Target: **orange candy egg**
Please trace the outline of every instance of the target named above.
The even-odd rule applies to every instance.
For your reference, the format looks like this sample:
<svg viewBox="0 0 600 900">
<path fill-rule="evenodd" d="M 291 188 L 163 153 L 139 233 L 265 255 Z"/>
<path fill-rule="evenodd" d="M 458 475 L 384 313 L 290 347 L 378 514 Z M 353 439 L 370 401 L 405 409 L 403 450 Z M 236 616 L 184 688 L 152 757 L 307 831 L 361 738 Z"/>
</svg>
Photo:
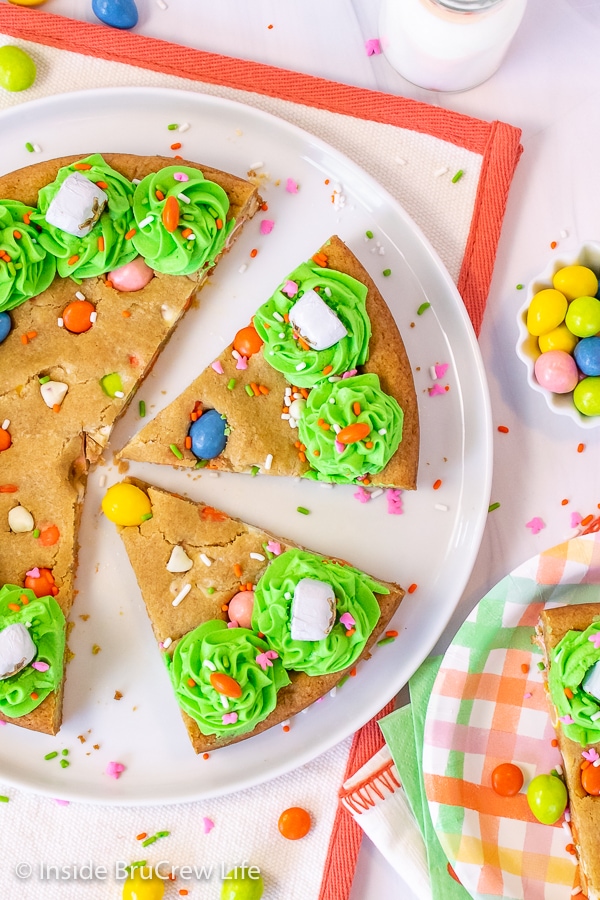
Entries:
<svg viewBox="0 0 600 900">
<path fill-rule="evenodd" d="M 361 440 L 368 436 L 371 430 L 369 423 L 362 423 L 358 422 L 345 427 L 336 436 L 336 440 L 343 444 L 350 444 Z"/>
<path fill-rule="evenodd" d="M 262 346 L 263 342 L 253 324 L 251 324 L 238 331 L 234 338 L 233 345 L 234 349 L 242 355 L 247 358 L 259 352 Z"/>
<path fill-rule="evenodd" d="M 520 768 L 514 764 L 510 763 L 504 763 L 499 765 L 493 770 L 491 778 L 492 786 L 493 790 L 501 796 L 510 797 L 515 796 L 522 788 L 524 781 L 524 777 Z"/>
<path fill-rule="evenodd" d="M 68 304 L 63 311 L 62 317 L 64 326 L 70 333 L 80 334 L 89 330 L 92 326 L 93 322 L 91 316 L 95 311 L 94 305 L 90 302 L 86 300 L 75 300 Z"/>
<path fill-rule="evenodd" d="M 215 672 L 210 674 L 210 682 L 214 689 L 219 693 L 227 697 L 234 699 L 241 697 L 242 693 L 242 689 L 239 683 L 229 675 L 219 672 Z"/>
<path fill-rule="evenodd" d="M 600 796 L 600 767 L 595 767 L 594 765 L 590 765 L 581 771 L 581 781 L 583 789 L 591 796 Z"/>
<path fill-rule="evenodd" d="M 278 822 L 278 828 L 283 837 L 289 840 L 297 840 L 303 838 L 309 831 L 311 827 L 311 818 L 309 812 L 303 808 L 299 807 L 293 807 L 285 810 L 280 816 Z"/>
<path fill-rule="evenodd" d="M 11 435 L 6 429 L 0 428 L 0 452 L 6 450 L 11 446 L 12 442 Z"/>
<path fill-rule="evenodd" d="M 168 232 L 174 232 L 177 228 L 179 224 L 180 214 L 179 204 L 175 196 L 169 195 L 164 204 L 162 212 L 162 221 L 165 228 Z"/>
</svg>

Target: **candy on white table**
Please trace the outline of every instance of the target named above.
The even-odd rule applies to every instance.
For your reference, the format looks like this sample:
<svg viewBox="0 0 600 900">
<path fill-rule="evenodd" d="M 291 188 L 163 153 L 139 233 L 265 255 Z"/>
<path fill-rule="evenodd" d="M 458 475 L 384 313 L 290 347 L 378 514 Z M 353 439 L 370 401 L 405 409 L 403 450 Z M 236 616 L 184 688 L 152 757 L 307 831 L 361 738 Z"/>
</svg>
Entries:
<svg viewBox="0 0 600 900">
<path fill-rule="evenodd" d="M 306 406 L 306 400 L 302 398 L 293 400 L 289 407 L 289 413 L 290 417 L 297 421 L 302 417 L 304 410 Z"/>
<path fill-rule="evenodd" d="M 0 680 L 15 674 L 31 662 L 37 653 L 37 649 L 26 627 L 20 623 L 12 623 L 0 631 Z"/>
<path fill-rule="evenodd" d="M 12 532 L 17 533 L 26 533 L 34 530 L 34 519 L 31 513 L 23 506 L 17 505 L 8 512 L 8 523 Z"/>
<path fill-rule="evenodd" d="M 40 385 L 41 396 L 47 406 L 51 409 L 56 405 L 60 406 L 62 403 L 68 391 L 68 385 L 62 382 L 54 381 L 52 380 Z"/>
<path fill-rule="evenodd" d="M 46 222 L 67 233 L 80 237 L 87 235 L 92 229 L 100 217 L 108 200 L 108 195 L 92 181 L 79 173 L 74 172 L 65 179 L 49 206 L 46 215 Z"/>
<path fill-rule="evenodd" d="M 596 664 L 589 669 L 582 683 L 582 689 L 600 702 L 600 660 Z"/>
<path fill-rule="evenodd" d="M 310 346 L 316 350 L 323 350 L 332 346 L 348 334 L 347 330 L 334 311 L 322 299 L 314 290 L 308 290 L 291 308 L 289 312 L 290 321 Z"/>
<path fill-rule="evenodd" d="M 167 570 L 172 573 L 181 573 L 189 571 L 193 566 L 193 562 L 186 553 L 184 549 L 179 545 L 174 546 L 169 560 L 166 566 Z"/>
<path fill-rule="evenodd" d="M 299 581 L 295 588 L 291 611 L 291 636 L 292 640 L 311 641 L 317 641 L 326 638 L 333 626 L 335 619 L 336 600 L 334 592 L 330 584 L 316 579 L 304 578 Z"/>
</svg>

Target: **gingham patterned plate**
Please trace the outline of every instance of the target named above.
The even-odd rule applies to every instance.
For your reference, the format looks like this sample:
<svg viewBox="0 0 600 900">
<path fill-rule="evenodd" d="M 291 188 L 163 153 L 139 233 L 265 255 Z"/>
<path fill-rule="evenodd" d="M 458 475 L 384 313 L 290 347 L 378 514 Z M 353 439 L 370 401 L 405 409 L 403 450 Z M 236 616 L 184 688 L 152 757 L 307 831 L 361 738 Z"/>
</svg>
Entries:
<svg viewBox="0 0 600 900">
<path fill-rule="evenodd" d="M 504 578 L 481 600 L 458 632 L 443 659 L 428 706 L 423 756 L 424 785 L 433 822 L 446 854 L 462 884 L 475 900 L 569 900 L 579 883 L 574 857 L 565 850 L 570 838 L 560 819 L 555 826 L 540 825 L 530 812 L 524 791 L 533 776 L 551 771 L 560 761 L 558 750 L 551 745 L 554 735 L 544 695 L 540 650 L 530 642 L 542 607 L 598 601 L 600 578 L 600 533 L 579 536 L 536 556 Z M 524 789 L 514 798 L 502 798 L 491 789 L 491 772 L 501 762 L 513 762 L 521 767 L 525 775 Z"/>
</svg>

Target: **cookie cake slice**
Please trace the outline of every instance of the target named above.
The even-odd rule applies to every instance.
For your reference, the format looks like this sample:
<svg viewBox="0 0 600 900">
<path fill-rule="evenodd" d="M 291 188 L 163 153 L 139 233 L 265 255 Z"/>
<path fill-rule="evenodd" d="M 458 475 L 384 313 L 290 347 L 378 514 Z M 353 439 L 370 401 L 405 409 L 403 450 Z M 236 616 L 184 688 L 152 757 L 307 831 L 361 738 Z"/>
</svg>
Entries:
<svg viewBox="0 0 600 900">
<path fill-rule="evenodd" d="M 322 481 L 371 484 L 408 489 L 416 488 L 419 448 L 418 410 L 411 368 L 401 335 L 385 300 L 360 262 L 337 236 L 331 237 L 311 259 L 296 268 L 257 311 L 251 324 L 237 332 L 232 343 L 191 383 L 189 387 L 130 440 L 118 455 L 122 458 L 191 468 L 205 466 L 235 472 L 301 476 Z"/>
<path fill-rule="evenodd" d="M 194 296 L 243 223 L 259 206 L 255 187 L 242 179 L 191 162 L 116 154 L 50 160 L 0 177 L 0 587 L 0 710 L 0 720 L 54 735 L 61 725 L 66 620 L 73 600 L 78 526 L 89 466 L 99 459 L 113 428 Z"/>
<path fill-rule="evenodd" d="M 104 513 L 117 525 L 139 585 L 194 751 L 201 753 L 250 737 L 288 719 L 327 693 L 362 659 L 367 657 L 403 598 L 404 590 L 397 584 L 379 581 L 342 560 L 323 557 L 207 506 L 130 478 L 109 488 L 102 502 Z"/>
</svg>

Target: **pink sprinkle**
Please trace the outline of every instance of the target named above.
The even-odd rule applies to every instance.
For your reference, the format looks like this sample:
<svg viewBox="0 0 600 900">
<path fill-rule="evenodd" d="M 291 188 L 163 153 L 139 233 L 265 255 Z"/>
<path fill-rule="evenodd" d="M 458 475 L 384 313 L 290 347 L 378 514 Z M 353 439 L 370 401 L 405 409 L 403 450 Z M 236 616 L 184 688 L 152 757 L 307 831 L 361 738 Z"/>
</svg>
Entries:
<svg viewBox="0 0 600 900">
<path fill-rule="evenodd" d="M 258 655 L 255 660 L 262 669 L 264 671 L 266 671 L 268 667 L 274 666 L 272 660 L 278 658 L 277 652 L 273 650 L 267 650 L 267 651 Z"/>
<path fill-rule="evenodd" d="M 70 801 L 55 798 L 55 803 L 60 806 L 68 806 L 70 805 Z"/>
<path fill-rule="evenodd" d="M 588 750 L 584 750 L 582 753 L 583 758 L 593 763 L 600 758 L 596 750 L 593 747 Z"/>
<path fill-rule="evenodd" d="M 526 523 L 526 527 L 530 529 L 533 535 L 537 535 L 545 526 L 544 522 L 539 517 L 535 517 Z"/>
<path fill-rule="evenodd" d="M 286 183 L 286 191 L 290 193 L 294 193 L 294 194 L 298 192 L 298 185 L 295 180 L 291 178 L 287 178 Z"/>
<path fill-rule="evenodd" d="M 529 699 L 532 697 L 532 693 L 531 692 L 527 692 L 523 694 L 524 698 L 525 699 Z"/>
<path fill-rule="evenodd" d="M 434 384 L 431 388 L 428 389 L 429 396 L 442 395 L 446 393 L 445 388 L 438 384 Z"/>
<path fill-rule="evenodd" d="M 596 649 L 600 649 L 600 632 L 597 632 L 589 636 L 588 640 L 594 644 L 594 648 Z"/>
<path fill-rule="evenodd" d="M 235 628 L 239 627 L 239 622 L 238 624 L 237 620 L 232 620 L 227 623 L 227 627 L 230 628 Z"/>
<path fill-rule="evenodd" d="M 108 763 L 106 770 L 106 774 L 110 777 L 118 779 L 125 769 L 125 766 L 118 762 L 112 761 Z"/>
<path fill-rule="evenodd" d="M 345 449 L 345 445 L 337 440 L 335 440 L 334 447 L 335 445 L 335 449 L 338 453 L 342 453 Z"/>
<path fill-rule="evenodd" d="M 264 235 L 270 234 L 273 229 L 274 225 L 275 224 L 273 220 L 265 219 L 260 222 L 260 233 Z"/>
<path fill-rule="evenodd" d="M 295 282 L 291 280 L 287 280 L 285 284 L 282 289 L 282 293 L 285 293 L 289 298 L 293 297 L 297 294 L 299 289 L 299 285 Z"/>
<path fill-rule="evenodd" d="M 180 172 L 176 172 L 173 176 L 174 180 L 178 181 L 179 182 L 187 182 L 189 181 L 189 177 L 186 173 Z"/>
<path fill-rule="evenodd" d="M 449 367 L 449 363 L 444 363 L 442 364 L 436 364 L 434 367 L 436 378 L 439 379 L 443 378 L 447 371 Z"/>
<path fill-rule="evenodd" d="M 247 357 L 241 356 L 239 356 L 236 363 L 236 369 L 241 370 L 246 370 L 247 368 L 248 362 Z"/>
<path fill-rule="evenodd" d="M 217 360 L 212 363 L 211 364 L 211 368 L 216 372 L 219 374 L 224 374 L 224 371 L 221 363 L 220 360 Z"/>
<path fill-rule="evenodd" d="M 40 571 L 38 567 L 36 567 L 26 572 L 26 576 L 29 576 L 33 578 L 39 578 L 40 576 Z"/>
<path fill-rule="evenodd" d="M 397 515 L 403 514 L 402 496 L 402 491 L 399 489 L 389 489 L 386 491 L 387 501 L 387 508 L 388 514 Z"/>
<path fill-rule="evenodd" d="M 275 556 L 279 556 L 282 552 L 282 548 L 280 543 L 275 541 L 270 540 L 267 544 L 267 549 L 271 554 L 272 552 Z"/>
<path fill-rule="evenodd" d="M 353 497 L 362 503 L 366 503 L 370 501 L 372 495 L 361 486 L 353 495 Z"/>
<path fill-rule="evenodd" d="M 6 721 L 2 720 L 0 720 L 0 726 L 4 726 L 8 724 Z"/>
<path fill-rule="evenodd" d="M 235 724 L 238 719 L 238 714 L 235 712 L 231 712 L 223 714 L 222 719 L 223 724 Z"/>
<path fill-rule="evenodd" d="M 559 717 L 559 721 L 563 722 L 565 724 L 573 724 L 574 720 L 571 715 L 565 715 Z"/>
<path fill-rule="evenodd" d="M 357 374 L 357 369 L 353 369 L 343 373 L 341 377 L 344 379 L 351 377 L 352 377 Z"/>
<path fill-rule="evenodd" d="M 215 826 L 214 821 L 207 817 L 203 817 L 202 821 L 203 823 L 203 830 L 204 834 L 208 834 Z"/>
<path fill-rule="evenodd" d="M 379 39 L 370 39 L 365 42 L 365 46 L 366 52 L 368 56 L 377 55 L 381 54 L 382 51 Z"/>
<path fill-rule="evenodd" d="M 38 671 L 43 672 L 47 671 L 50 667 L 48 663 L 41 661 L 35 661 L 30 666 Z"/>
<path fill-rule="evenodd" d="M 581 514 L 577 512 L 572 512 L 570 522 L 571 528 L 577 528 L 581 524 L 582 518 Z"/>
<path fill-rule="evenodd" d="M 342 625 L 348 629 L 352 628 L 356 623 L 355 619 L 353 617 L 349 612 L 346 612 L 341 615 L 339 620 Z"/>
</svg>

